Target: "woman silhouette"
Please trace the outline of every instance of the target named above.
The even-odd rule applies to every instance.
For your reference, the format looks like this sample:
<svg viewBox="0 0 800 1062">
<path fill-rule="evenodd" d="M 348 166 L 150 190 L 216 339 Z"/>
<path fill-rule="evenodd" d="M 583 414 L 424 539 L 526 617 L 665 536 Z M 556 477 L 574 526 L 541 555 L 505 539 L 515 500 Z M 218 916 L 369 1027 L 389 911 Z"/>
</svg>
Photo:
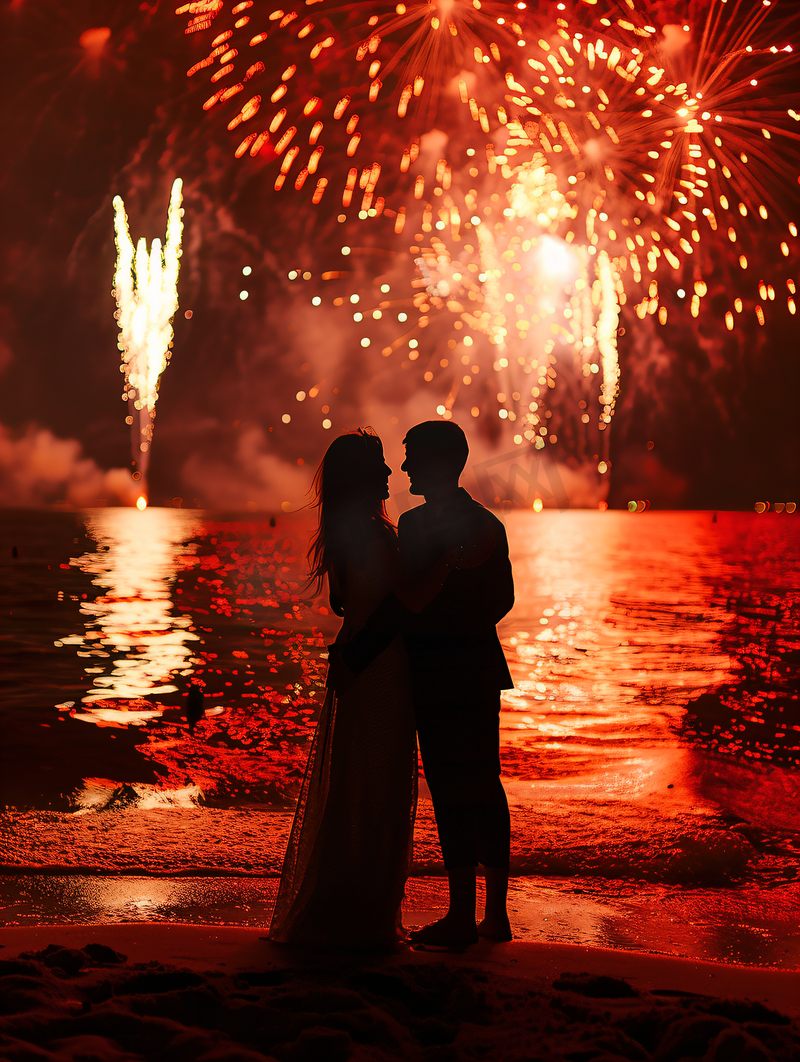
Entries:
<svg viewBox="0 0 800 1062">
<path fill-rule="evenodd" d="M 276 942 L 312 946 L 362 949 L 392 947 L 402 935 L 399 912 L 410 861 L 416 797 L 416 738 L 405 647 L 400 635 L 338 696 L 330 685 L 313 741 L 289 841 L 269 937 Z M 381 441 L 369 428 L 336 437 L 326 452 L 314 481 L 319 523 L 309 549 L 311 580 L 320 591 L 327 576 L 332 609 L 345 620 L 335 640 L 338 646 L 359 630 L 378 604 L 394 589 L 409 601 L 410 591 L 403 592 L 396 531 L 385 510 L 390 469 L 385 463 Z M 438 592 L 449 569 L 447 560 L 416 585 L 412 605 L 418 609 Z"/>
</svg>

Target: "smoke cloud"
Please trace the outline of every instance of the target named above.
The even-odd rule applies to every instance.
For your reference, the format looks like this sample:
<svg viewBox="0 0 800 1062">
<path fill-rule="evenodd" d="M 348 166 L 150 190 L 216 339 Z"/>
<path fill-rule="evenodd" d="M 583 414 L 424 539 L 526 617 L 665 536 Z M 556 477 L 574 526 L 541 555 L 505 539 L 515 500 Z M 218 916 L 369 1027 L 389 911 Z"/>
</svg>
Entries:
<svg viewBox="0 0 800 1062">
<path fill-rule="evenodd" d="M 21 434 L 14 433 L 0 424 L 0 506 L 34 508 L 56 504 L 78 507 L 112 503 L 133 504 L 137 495 L 136 485 L 127 470 L 120 468 L 104 471 L 91 459 L 84 456 L 81 445 L 77 440 L 59 438 L 46 428 L 32 424 Z"/>
<path fill-rule="evenodd" d="M 192 455 L 183 467 L 182 481 L 188 496 L 194 495 L 213 508 L 268 510 L 283 506 L 294 509 L 304 505 L 314 470 L 290 464 L 271 452 L 264 431 L 255 425 L 240 431 L 233 458 Z"/>
</svg>

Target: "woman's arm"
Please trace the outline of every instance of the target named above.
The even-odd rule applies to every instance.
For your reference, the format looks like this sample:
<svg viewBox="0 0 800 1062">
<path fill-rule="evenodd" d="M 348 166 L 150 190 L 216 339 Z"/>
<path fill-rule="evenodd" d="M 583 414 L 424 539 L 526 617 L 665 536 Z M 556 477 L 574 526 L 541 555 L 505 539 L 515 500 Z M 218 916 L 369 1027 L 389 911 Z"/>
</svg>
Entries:
<svg viewBox="0 0 800 1062">
<path fill-rule="evenodd" d="M 353 562 L 347 567 L 346 578 L 351 600 L 345 616 L 345 623 L 335 644 L 329 648 L 329 683 L 341 695 L 358 673 L 365 669 L 394 639 L 401 631 L 408 613 L 392 589 L 398 579 L 399 563 L 396 541 L 388 536 L 375 537 L 358 558 L 359 563 Z"/>
</svg>

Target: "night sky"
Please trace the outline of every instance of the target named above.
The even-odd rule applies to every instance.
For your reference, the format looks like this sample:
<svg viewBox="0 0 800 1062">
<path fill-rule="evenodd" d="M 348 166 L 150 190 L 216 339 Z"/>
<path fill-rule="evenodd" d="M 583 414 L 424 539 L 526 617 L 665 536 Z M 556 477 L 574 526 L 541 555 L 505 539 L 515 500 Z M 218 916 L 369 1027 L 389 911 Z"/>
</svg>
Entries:
<svg viewBox="0 0 800 1062">
<path fill-rule="evenodd" d="M 1 34 L 5 77 L 2 176 L 3 221 L 0 362 L 0 504 L 14 506 L 130 500 L 130 436 L 121 392 L 112 283 L 115 255 L 111 198 L 124 196 L 134 237 L 163 235 L 170 184 L 176 175 L 185 181 L 185 231 L 172 362 L 162 379 L 150 470 L 150 501 L 234 508 L 274 508 L 286 498 L 299 503 L 331 434 L 368 422 L 387 438 L 390 460 L 397 460 L 404 427 L 433 415 L 409 373 L 389 372 L 376 355 L 352 354 L 337 333 L 334 317 L 314 317 L 287 279 L 287 268 L 309 269 L 341 239 L 333 214 L 310 209 L 308 199 L 290 189 L 274 194 L 275 161 L 233 159 L 237 138 L 202 113 L 208 82 L 186 80 L 186 70 L 208 51 L 208 43 L 186 35 L 172 4 L 138 4 L 131 0 L 15 0 L 4 6 Z M 726 332 L 723 302 L 709 298 L 698 321 L 674 311 L 666 327 L 636 321 L 629 306 L 622 313 L 620 396 L 611 429 L 611 506 L 625 506 L 630 498 L 649 498 L 654 507 L 751 508 L 757 500 L 800 501 L 800 341 L 797 320 L 778 299 L 762 329 L 753 324 Z M 333 431 L 325 431 L 293 398 L 313 377 L 339 383 Z M 454 407 L 454 417 L 465 426 L 481 457 L 510 443 Z M 108 26 L 109 38 L 94 47 L 85 30 Z M 242 269 L 249 264 L 249 299 L 241 302 Z M 555 457 L 568 467 L 571 455 L 554 448 Z M 285 410 L 294 414 L 290 425 L 280 425 Z M 392 489 L 405 489 L 398 473 Z"/>
</svg>

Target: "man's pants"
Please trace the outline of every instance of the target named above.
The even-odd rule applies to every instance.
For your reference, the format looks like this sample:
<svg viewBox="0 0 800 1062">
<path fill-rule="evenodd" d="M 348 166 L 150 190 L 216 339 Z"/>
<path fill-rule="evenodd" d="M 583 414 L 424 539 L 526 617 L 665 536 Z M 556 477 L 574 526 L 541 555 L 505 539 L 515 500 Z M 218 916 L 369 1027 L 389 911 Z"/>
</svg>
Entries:
<svg viewBox="0 0 800 1062">
<path fill-rule="evenodd" d="M 484 693 L 452 700 L 417 698 L 415 704 L 419 742 L 425 776 L 432 798 L 445 866 L 449 870 L 481 864 L 488 867 L 507 869 L 509 864 L 510 822 L 507 800 L 500 779 L 499 736 L 500 693 Z"/>
</svg>

